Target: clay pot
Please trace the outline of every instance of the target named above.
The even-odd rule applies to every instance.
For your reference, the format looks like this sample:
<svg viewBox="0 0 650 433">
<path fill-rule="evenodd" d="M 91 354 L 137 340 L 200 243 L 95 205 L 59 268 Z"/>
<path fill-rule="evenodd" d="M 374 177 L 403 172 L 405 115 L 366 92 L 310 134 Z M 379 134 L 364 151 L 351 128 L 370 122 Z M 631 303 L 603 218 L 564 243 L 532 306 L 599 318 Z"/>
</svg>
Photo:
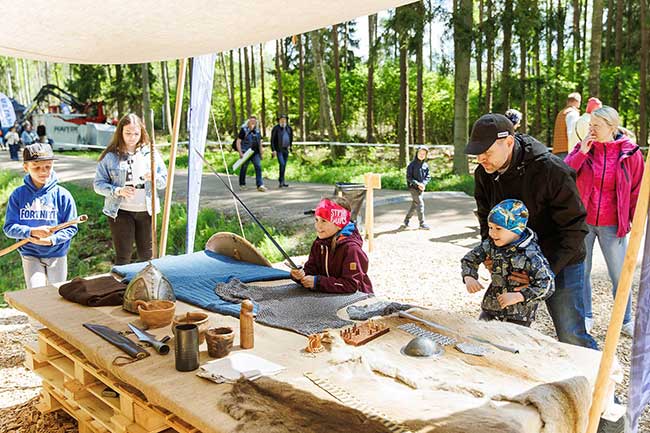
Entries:
<svg viewBox="0 0 650 433">
<path fill-rule="evenodd" d="M 136 300 L 134 304 L 140 316 L 140 320 L 149 328 L 160 328 L 168 325 L 173 321 L 175 310 L 175 302 L 164 300 L 156 300 L 150 301 Z"/>
<path fill-rule="evenodd" d="M 194 312 L 188 312 L 184 314 L 174 316 L 172 330 L 178 325 L 187 324 L 192 324 L 197 325 L 199 332 L 199 344 L 202 344 L 205 340 L 205 334 L 209 327 L 209 318 L 208 314 L 201 312 L 196 311 Z"/>
<path fill-rule="evenodd" d="M 218 328 L 212 328 L 208 329 L 205 335 L 207 343 L 208 353 L 210 357 L 217 358 L 222 358 L 228 355 L 233 347 L 234 335 L 235 335 L 233 329 L 229 327 L 220 327 Z"/>
</svg>

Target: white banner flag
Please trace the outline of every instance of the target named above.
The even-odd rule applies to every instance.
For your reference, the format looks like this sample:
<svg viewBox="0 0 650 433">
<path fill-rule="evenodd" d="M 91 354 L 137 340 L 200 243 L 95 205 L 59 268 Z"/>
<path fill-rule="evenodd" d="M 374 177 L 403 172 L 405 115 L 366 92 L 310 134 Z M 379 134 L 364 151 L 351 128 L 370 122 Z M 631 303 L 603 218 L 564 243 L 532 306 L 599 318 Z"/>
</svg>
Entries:
<svg viewBox="0 0 650 433">
<path fill-rule="evenodd" d="M 10 99 L 4 94 L 0 93 L 0 124 L 3 128 L 7 128 L 14 125 L 16 118 L 15 112 L 12 104 Z"/>
</svg>

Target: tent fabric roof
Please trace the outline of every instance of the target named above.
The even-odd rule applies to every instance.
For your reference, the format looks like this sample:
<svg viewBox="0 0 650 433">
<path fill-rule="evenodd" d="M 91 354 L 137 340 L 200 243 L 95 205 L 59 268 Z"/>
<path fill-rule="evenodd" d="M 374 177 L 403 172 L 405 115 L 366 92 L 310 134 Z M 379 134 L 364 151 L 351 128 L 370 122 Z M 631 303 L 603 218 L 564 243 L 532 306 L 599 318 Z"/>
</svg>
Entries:
<svg viewBox="0 0 650 433">
<path fill-rule="evenodd" d="M 3 6 L 3 16 L 13 18 L 3 20 L 0 29 L 0 55 L 64 63 L 112 64 L 141 63 L 195 56 L 238 48 L 313 30 L 408 3 L 414 0 L 133 0 L 103 0 L 99 2 L 89 2 L 77 0 L 26 0 L 7 2 Z"/>
</svg>

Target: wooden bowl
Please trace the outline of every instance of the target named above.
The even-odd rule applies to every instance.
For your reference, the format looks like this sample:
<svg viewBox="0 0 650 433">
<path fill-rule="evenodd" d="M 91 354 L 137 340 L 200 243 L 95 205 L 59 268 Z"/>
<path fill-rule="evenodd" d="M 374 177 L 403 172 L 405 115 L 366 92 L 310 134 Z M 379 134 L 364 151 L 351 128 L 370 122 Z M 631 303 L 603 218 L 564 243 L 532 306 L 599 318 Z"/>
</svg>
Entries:
<svg viewBox="0 0 650 433">
<path fill-rule="evenodd" d="M 177 325 L 188 324 L 193 324 L 197 325 L 199 332 L 199 344 L 202 344 L 205 340 L 205 334 L 209 327 L 209 318 L 208 314 L 197 311 L 192 312 L 188 312 L 184 314 L 174 316 L 172 324 L 173 331 Z"/>
<path fill-rule="evenodd" d="M 160 328 L 168 325 L 173 321 L 175 310 L 175 302 L 164 300 L 158 300 L 148 301 L 138 300 L 133 303 L 137 309 L 140 316 L 140 320 L 149 328 Z"/>
</svg>

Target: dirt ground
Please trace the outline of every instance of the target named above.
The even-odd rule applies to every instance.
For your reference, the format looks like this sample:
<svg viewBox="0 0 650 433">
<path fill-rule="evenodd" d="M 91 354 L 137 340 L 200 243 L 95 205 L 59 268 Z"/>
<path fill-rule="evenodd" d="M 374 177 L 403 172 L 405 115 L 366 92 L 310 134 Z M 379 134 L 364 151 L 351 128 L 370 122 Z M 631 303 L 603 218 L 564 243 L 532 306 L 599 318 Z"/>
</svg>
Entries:
<svg viewBox="0 0 650 433">
<path fill-rule="evenodd" d="M 377 295 L 398 301 L 445 310 L 469 317 L 477 317 L 480 307 L 481 294 L 468 295 L 459 275 L 459 260 L 478 239 L 477 228 L 472 214 L 473 200 L 461 194 L 437 195 L 439 201 L 428 207 L 426 220 L 432 227 L 432 231 L 409 230 L 401 232 L 396 230 L 403 218 L 405 204 L 386 205 L 377 216 L 375 250 L 369 254 L 371 266 L 370 274 Z M 26 316 L 12 309 L 0 309 L 0 432 L 59 433 L 77 432 L 76 421 L 62 413 L 41 415 L 34 407 L 40 386 L 38 377 L 24 368 L 22 344 L 34 340 L 38 324 L 29 322 Z M 594 290 L 593 297 L 595 324 L 592 334 L 602 347 L 613 302 L 611 288 L 602 256 L 597 252 L 594 259 L 593 282 Z M 617 394 L 624 403 L 626 399 L 632 339 L 622 336 L 619 345 L 618 358 L 625 371 L 625 380 L 617 389 Z M 554 330 L 545 308 L 541 308 L 533 327 L 543 333 L 554 337 Z M 639 431 L 650 431 L 650 413 L 646 410 Z M 635 295 L 638 282 L 638 275 L 634 284 Z"/>
</svg>

